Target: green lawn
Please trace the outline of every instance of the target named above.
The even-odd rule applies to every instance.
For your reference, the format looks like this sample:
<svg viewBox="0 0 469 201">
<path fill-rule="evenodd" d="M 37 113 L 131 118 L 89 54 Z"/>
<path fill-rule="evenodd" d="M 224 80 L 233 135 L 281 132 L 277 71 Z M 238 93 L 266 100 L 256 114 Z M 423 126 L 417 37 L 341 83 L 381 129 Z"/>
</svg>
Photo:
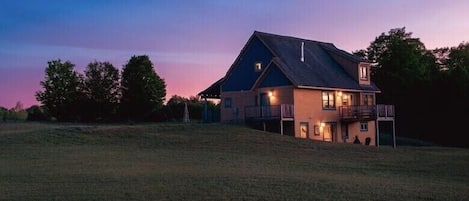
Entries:
<svg viewBox="0 0 469 201">
<path fill-rule="evenodd" d="M 469 200 L 469 149 L 434 147 L 371 147 L 363 145 L 327 143 L 301 139 L 253 130 L 240 126 L 217 124 L 173 124 L 169 123 L 126 125 L 49 124 L 45 123 L 0 123 L 0 200 L 336 200 Z"/>
</svg>

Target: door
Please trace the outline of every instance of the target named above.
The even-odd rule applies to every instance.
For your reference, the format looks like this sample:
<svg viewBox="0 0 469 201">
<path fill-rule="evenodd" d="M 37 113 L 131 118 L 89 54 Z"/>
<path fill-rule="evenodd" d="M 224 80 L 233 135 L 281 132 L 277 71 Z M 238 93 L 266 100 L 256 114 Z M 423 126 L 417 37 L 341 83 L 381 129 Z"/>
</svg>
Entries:
<svg viewBox="0 0 469 201">
<path fill-rule="evenodd" d="M 342 135 L 341 136 L 344 143 L 346 143 L 349 137 L 349 133 L 348 124 L 346 123 L 342 123 L 341 126 Z"/>
<path fill-rule="evenodd" d="M 270 101 L 268 96 L 267 93 L 261 93 L 260 96 L 260 111 L 261 117 L 269 117 L 270 115 Z"/>
<path fill-rule="evenodd" d="M 309 127 L 308 122 L 300 122 L 300 137 L 303 138 L 307 138 L 309 135 Z"/>
<path fill-rule="evenodd" d="M 337 132 L 337 127 L 335 123 L 326 123 L 326 124 L 323 131 L 323 135 L 324 141 L 334 142 L 336 141 L 335 137 Z"/>
</svg>

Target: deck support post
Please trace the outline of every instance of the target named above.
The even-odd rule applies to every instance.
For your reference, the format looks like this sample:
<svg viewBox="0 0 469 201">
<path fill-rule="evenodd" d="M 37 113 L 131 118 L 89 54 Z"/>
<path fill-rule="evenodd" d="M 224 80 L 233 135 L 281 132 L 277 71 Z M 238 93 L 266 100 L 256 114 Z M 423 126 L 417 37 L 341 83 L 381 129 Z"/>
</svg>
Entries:
<svg viewBox="0 0 469 201">
<path fill-rule="evenodd" d="M 393 148 L 396 148 L 396 142 L 395 127 L 395 122 L 396 121 L 392 120 L 392 124 L 393 134 Z"/>
<path fill-rule="evenodd" d="M 379 125 L 379 120 L 374 121 L 376 122 L 376 147 L 379 147 L 380 140 Z"/>
<path fill-rule="evenodd" d="M 283 127 L 283 120 L 280 120 L 280 134 L 283 135 L 284 134 Z"/>
</svg>

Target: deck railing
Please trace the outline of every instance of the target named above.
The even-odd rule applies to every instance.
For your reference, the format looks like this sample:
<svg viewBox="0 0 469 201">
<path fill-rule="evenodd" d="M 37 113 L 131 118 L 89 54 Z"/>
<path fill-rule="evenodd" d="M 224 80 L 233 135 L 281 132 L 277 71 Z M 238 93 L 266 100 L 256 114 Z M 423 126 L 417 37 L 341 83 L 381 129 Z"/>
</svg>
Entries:
<svg viewBox="0 0 469 201">
<path fill-rule="evenodd" d="M 348 120 L 359 120 L 372 119 L 376 119 L 376 105 L 355 105 L 351 106 L 343 106 L 339 107 L 339 114 L 341 119 Z"/>
<path fill-rule="evenodd" d="M 395 114 L 394 105 L 386 105 L 378 104 L 377 107 L 377 112 L 378 118 L 394 118 L 395 116 Z"/>
<path fill-rule="evenodd" d="M 342 120 L 349 120 L 353 121 L 358 120 L 371 120 L 379 118 L 394 118 L 394 105 L 385 105 L 379 104 L 377 105 L 361 105 L 347 106 L 343 106 L 339 107 L 339 114 Z"/>
<path fill-rule="evenodd" d="M 244 111 L 245 113 L 245 118 L 248 119 L 285 119 L 289 118 L 293 119 L 294 117 L 294 106 L 291 104 L 282 104 L 280 105 L 258 106 L 247 106 Z"/>
</svg>

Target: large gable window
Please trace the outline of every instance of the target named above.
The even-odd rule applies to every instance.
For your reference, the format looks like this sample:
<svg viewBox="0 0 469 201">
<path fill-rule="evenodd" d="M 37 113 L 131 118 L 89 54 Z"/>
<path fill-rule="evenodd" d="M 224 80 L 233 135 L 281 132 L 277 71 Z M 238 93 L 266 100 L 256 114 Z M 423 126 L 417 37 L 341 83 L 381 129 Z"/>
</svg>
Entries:
<svg viewBox="0 0 469 201">
<path fill-rule="evenodd" d="M 323 91 L 322 94 L 322 101 L 323 109 L 334 109 L 336 108 L 335 104 L 335 100 L 334 91 Z"/>
<path fill-rule="evenodd" d="M 368 80 L 369 73 L 368 72 L 368 67 L 364 66 L 360 66 L 359 69 L 359 76 L 360 80 Z"/>
</svg>

